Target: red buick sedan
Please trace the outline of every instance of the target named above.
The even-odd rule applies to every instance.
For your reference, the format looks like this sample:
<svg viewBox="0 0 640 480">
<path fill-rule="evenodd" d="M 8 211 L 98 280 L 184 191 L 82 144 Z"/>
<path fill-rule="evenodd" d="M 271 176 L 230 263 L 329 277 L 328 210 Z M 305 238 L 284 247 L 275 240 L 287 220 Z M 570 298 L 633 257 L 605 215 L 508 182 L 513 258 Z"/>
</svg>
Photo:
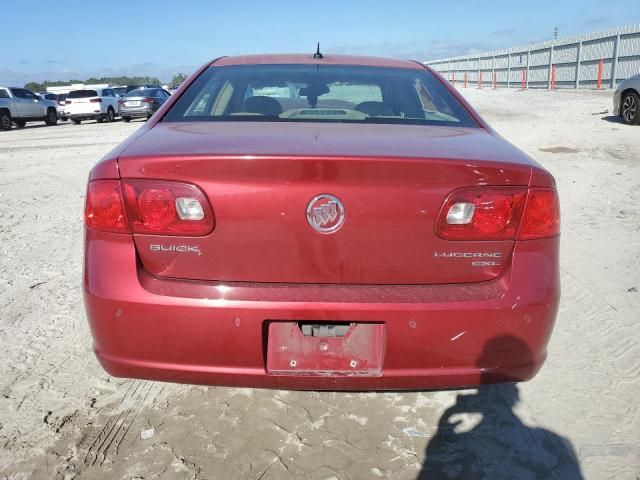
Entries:
<svg viewBox="0 0 640 480">
<path fill-rule="evenodd" d="M 222 57 L 199 68 L 145 125 L 92 168 L 87 189 L 84 279 L 85 304 L 98 360 L 111 375 L 188 383 L 292 389 L 366 390 L 445 388 L 530 379 L 544 360 L 559 301 L 559 209 L 553 176 L 495 133 L 451 86 L 427 66 L 412 61 L 332 55 L 263 55 Z"/>
</svg>

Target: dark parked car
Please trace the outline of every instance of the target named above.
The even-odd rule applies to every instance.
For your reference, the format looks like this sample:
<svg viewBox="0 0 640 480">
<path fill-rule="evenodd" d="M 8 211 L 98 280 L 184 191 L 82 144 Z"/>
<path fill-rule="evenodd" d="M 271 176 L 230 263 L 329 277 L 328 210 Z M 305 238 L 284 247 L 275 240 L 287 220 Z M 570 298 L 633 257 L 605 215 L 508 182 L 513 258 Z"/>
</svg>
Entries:
<svg viewBox="0 0 640 480">
<path fill-rule="evenodd" d="M 90 174 L 86 200 L 84 281 L 85 303 L 98 360 L 111 375 L 214 385 L 333 390 L 424 389 L 519 381 L 533 377 L 544 361 L 559 302 L 559 208 L 554 179 L 545 169 L 496 134 L 440 75 L 420 63 L 401 60 L 319 54 L 224 57 L 202 67 L 146 124 L 98 163 Z"/>
<path fill-rule="evenodd" d="M 118 101 L 120 115 L 125 122 L 129 122 L 133 118 L 139 117 L 150 118 L 170 96 L 168 92 L 161 88 L 140 88 L 129 92 L 123 98 Z"/>
<path fill-rule="evenodd" d="M 123 97 L 128 93 L 134 90 L 142 88 L 159 88 L 159 86 L 157 85 L 129 85 L 125 86 L 122 86 L 112 87 L 115 92 L 120 96 Z"/>
</svg>

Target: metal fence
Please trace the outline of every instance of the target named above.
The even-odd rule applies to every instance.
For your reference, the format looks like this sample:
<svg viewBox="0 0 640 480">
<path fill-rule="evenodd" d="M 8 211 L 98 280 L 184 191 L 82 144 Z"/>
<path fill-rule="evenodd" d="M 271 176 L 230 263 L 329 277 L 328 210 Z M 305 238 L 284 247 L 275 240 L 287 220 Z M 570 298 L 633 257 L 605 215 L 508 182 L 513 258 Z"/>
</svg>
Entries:
<svg viewBox="0 0 640 480">
<path fill-rule="evenodd" d="M 635 74 L 640 74 L 640 24 L 617 28 L 612 30 L 553 40 L 512 48 L 423 62 L 436 70 L 453 83 L 473 85 L 483 87 L 556 88 L 614 88 L 621 81 Z"/>
</svg>

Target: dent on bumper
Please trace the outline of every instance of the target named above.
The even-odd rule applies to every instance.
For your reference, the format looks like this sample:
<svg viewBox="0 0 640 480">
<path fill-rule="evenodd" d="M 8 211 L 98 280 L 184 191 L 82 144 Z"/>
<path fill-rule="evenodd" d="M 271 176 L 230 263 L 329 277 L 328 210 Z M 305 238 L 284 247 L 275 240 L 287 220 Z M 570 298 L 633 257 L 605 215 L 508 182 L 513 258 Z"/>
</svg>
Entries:
<svg viewBox="0 0 640 480">
<path fill-rule="evenodd" d="M 102 365 L 112 375 L 188 383 L 275 388 L 376 390 L 446 388 L 497 382 L 526 380 L 535 375 L 546 357 L 546 347 L 555 319 L 559 297 L 557 239 L 520 242 L 514 251 L 512 265 L 504 275 L 494 281 L 462 285 L 427 285 L 405 286 L 222 284 L 162 279 L 150 276 L 137 263 L 135 251 L 130 237 L 88 231 L 87 236 L 84 280 L 86 309 L 94 340 L 94 349 Z M 323 376 L 271 375 L 265 370 L 268 322 L 280 320 L 384 322 L 386 338 L 382 373 L 378 376 L 338 375 Z"/>
</svg>

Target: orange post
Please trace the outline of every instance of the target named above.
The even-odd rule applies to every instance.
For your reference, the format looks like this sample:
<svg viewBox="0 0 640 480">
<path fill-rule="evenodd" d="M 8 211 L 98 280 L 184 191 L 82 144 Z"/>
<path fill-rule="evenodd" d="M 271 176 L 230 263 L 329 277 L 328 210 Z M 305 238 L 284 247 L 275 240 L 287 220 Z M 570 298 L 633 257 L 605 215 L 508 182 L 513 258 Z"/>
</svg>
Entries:
<svg viewBox="0 0 640 480">
<path fill-rule="evenodd" d="M 526 70 L 524 67 L 522 70 L 522 71 L 521 89 L 524 90 L 525 90 L 526 86 Z"/>
<path fill-rule="evenodd" d="M 465 72 L 464 77 L 464 88 L 467 88 L 468 85 L 468 81 L 467 72 Z"/>
<path fill-rule="evenodd" d="M 455 73 L 454 71 L 452 74 L 452 82 L 455 87 L 456 82 Z"/>
<path fill-rule="evenodd" d="M 480 89 L 482 88 L 482 71 L 479 71 L 478 85 L 477 88 Z"/>
<path fill-rule="evenodd" d="M 597 84 L 597 88 L 598 90 L 601 89 L 602 80 L 603 66 L 603 59 L 601 59 L 598 65 Z"/>
<path fill-rule="evenodd" d="M 551 69 L 550 88 L 550 90 L 554 90 L 555 88 L 555 64 L 552 64 Z"/>
<path fill-rule="evenodd" d="M 497 87 L 497 75 L 495 71 L 493 73 L 493 89 L 495 90 Z"/>
</svg>

